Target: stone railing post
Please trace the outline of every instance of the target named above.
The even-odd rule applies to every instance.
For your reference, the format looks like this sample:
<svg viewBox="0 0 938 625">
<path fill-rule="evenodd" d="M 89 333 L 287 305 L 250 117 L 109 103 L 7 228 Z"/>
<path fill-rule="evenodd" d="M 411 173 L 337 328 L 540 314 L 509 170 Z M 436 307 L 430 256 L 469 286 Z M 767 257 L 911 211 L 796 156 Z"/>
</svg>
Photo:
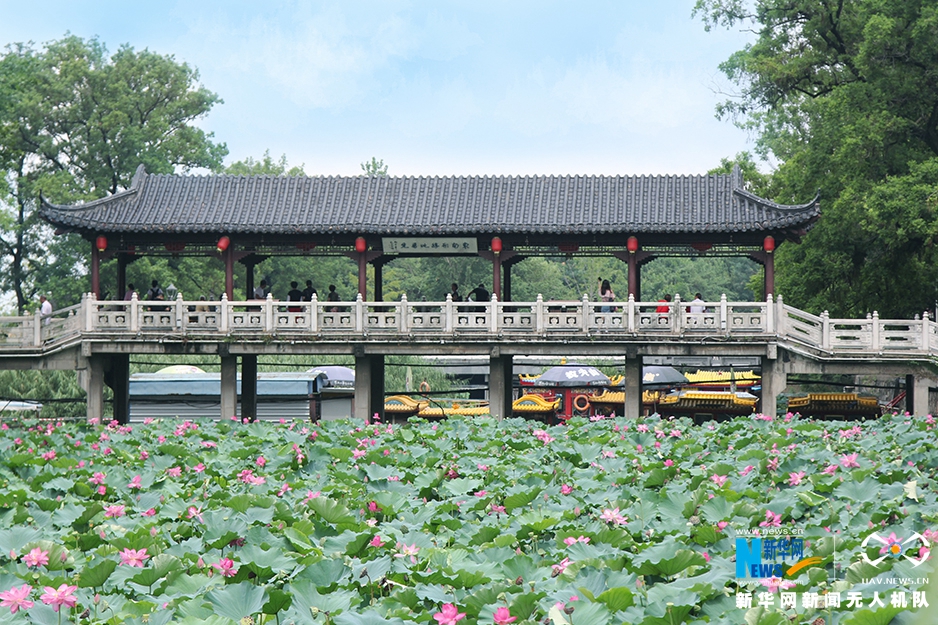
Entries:
<svg viewBox="0 0 938 625">
<path fill-rule="evenodd" d="M 129 306 L 126 310 L 129 316 L 129 323 L 130 331 L 136 334 L 140 329 L 140 304 L 137 292 L 133 291 Z"/>
<path fill-rule="evenodd" d="M 634 294 L 629 293 L 626 310 L 627 319 L 626 326 L 629 333 L 634 333 L 636 324 L 635 321 L 635 303 Z"/>
<path fill-rule="evenodd" d="M 681 304 L 681 299 L 679 294 L 675 294 L 671 310 L 672 334 L 680 334 L 683 330 L 681 321 L 682 317 Z"/>
<path fill-rule="evenodd" d="M 365 308 L 363 298 L 361 293 L 358 293 L 355 301 L 355 331 L 359 332 L 363 335 L 367 333 L 367 329 L 365 326 Z"/>
<path fill-rule="evenodd" d="M 871 339 L 871 349 L 878 352 L 881 348 L 880 323 L 878 311 L 874 311 L 870 317 Z"/>
<path fill-rule="evenodd" d="M 455 324 L 455 309 L 453 305 L 452 295 L 448 293 L 444 305 L 444 333 L 453 333 Z"/>
<path fill-rule="evenodd" d="M 727 298 L 725 293 L 721 295 L 720 304 L 720 328 L 722 332 L 726 333 L 728 329 L 727 325 L 728 321 L 728 313 Z"/>
<path fill-rule="evenodd" d="M 925 311 L 922 316 L 922 348 L 923 352 L 928 353 L 930 350 L 930 343 L 931 323 L 929 316 L 929 312 Z"/>
<path fill-rule="evenodd" d="M 776 300 L 776 314 L 775 318 L 777 335 L 783 337 L 787 335 L 786 315 L 784 309 L 782 295 L 778 293 Z"/>
<path fill-rule="evenodd" d="M 821 348 L 830 352 L 831 347 L 830 320 L 828 311 L 824 310 L 820 316 L 822 325 L 821 330 Z"/>
<path fill-rule="evenodd" d="M 406 293 L 401 295 L 401 299 L 399 305 L 399 320 L 398 325 L 400 333 L 409 333 L 410 330 L 409 309 Z"/>
<path fill-rule="evenodd" d="M 767 334 L 775 334 L 776 330 L 775 309 L 771 292 L 767 297 L 765 308 L 766 313 L 765 318 L 765 330 Z"/>
<path fill-rule="evenodd" d="M 265 304 L 264 311 L 265 312 L 264 329 L 267 332 L 274 332 L 274 307 L 272 294 L 268 293 L 264 303 Z"/>
<path fill-rule="evenodd" d="M 42 345 L 42 324 L 43 320 L 41 316 L 41 310 L 38 308 L 34 315 L 33 341 L 33 345 L 37 347 Z"/>
<path fill-rule="evenodd" d="M 538 333 L 543 333 L 546 331 L 545 324 L 545 309 L 542 295 L 538 293 L 535 305 L 534 315 L 535 317 L 535 331 Z"/>
<path fill-rule="evenodd" d="M 229 330 L 229 303 L 226 293 L 222 293 L 220 301 L 219 312 L 220 317 L 219 320 L 219 331 L 223 333 L 227 334 Z"/>
<path fill-rule="evenodd" d="M 311 298 L 310 307 L 310 331 L 314 333 L 318 333 L 319 327 L 318 321 L 319 309 L 318 295 L 314 293 Z"/>
<path fill-rule="evenodd" d="M 499 322 L 499 311 L 498 313 L 499 305 L 497 296 L 494 292 L 487 307 L 487 310 L 489 318 L 489 330 L 491 334 L 498 334 L 500 325 Z"/>
<path fill-rule="evenodd" d="M 181 329 L 183 326 L 184 316 L 183 295 L 181 292 L 177 292 L 177 295 L 175 303 L 175 327 Z"/>
<path fill-rule="evenodd" d="M 581 319 L 581 329 L 583 333 L 587 333 L 589 330 L 589 323 L 592 311 L 592 310 L 588 294 L 584 293 L 581 303 L 581 310 L 582 314 Z"/>
<path fill-rule="evenodd" d="M 96 305 L 94 293 L 85 293 L 82 298 L 82 306 L 84 314 L 84 328 L 86 332 L 90 332 L 94 330 L 94 318 L 96 314 Z"/>
</svg>

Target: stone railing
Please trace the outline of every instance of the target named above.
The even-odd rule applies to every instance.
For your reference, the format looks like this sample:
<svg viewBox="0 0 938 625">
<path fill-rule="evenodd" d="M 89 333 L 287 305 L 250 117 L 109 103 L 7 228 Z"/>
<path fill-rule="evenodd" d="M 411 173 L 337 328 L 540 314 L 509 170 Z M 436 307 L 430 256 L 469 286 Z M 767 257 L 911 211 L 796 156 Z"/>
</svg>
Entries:
<svg viewBox="0 0 938 625">
<path fill-rule="evenodd" d="M 544 300 L 540 295 L 535 302 L 454 302 L 449 298 L 440 302 L 410 302 L 404 297 L 399 301 L 377 302 L 320 302 L 283 302 L 272 299 L 243 301 L 190 301 L 179 294 L 174 301 L 100 301 L 87 294 L 79 305 L 56 311 L 48 322 L 37 315 L 0 318 L 0 349 L 48 348 L 82 336 L 106 336 L 115 340 L 157 339 L 166 335 L 185 335 L 210 340 L 214 337 L 260 336 L 313 340 L 544 340 L 697 340 L 708 337 L 770 342 L 782 339 L 830 354 L 894 354 L 938 356 L 938 325 L 927 318 L 912 320 L 881 320 L 876 312 L 864 319 L 831 319 L 826 313 L 816 316 L 784 304 L 781 297 L 763 302 L 729 302 L 724 295 L 719 301 L 704 303 L 702 312 L 690 312 L 690 304 L 677 298 L 672 302 L 592 302 L 585 296 L 580 300 L 564 301 Z"/>
</svg>

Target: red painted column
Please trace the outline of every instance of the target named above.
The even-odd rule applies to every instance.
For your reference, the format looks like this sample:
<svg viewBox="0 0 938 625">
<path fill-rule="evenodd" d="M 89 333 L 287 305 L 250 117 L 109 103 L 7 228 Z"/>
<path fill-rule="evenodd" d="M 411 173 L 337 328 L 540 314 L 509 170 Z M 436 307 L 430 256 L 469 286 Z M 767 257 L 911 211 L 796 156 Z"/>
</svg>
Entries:
<svg viewBox="0 0 938 625">
<path fill-rule="evenodd" d="M 367 299 L 367 265 L 366 252 L 358 252 L 358 271 L 359 269 L 358 291 L 361 295 L 363 300 Z"/>
<path fill-rule="evenodd" d="M 505 301 L 502 295 L 501 272 L 501 259 L 500 255 L 497 251 L 494 255 L 493 264 L 493 292 L 497 297 L 498 301 Z"/>
<path fill-rule="evenodd" d="M 770 293 L 774 296 L 775 287 L 774 284 L 774 252 L 767 252 L 765 256 L 766 257 L 764 265 L 764 294 L 766 299 Z"/>
<path fill-rule="evenodd" d="M 225 290 L 227 298 L 230 302 L 234 299 L 233 295 L 234 275 L 234 258 L 233 254 L 234 250 L 234 245 L 232 244 L 224 251 L 225 273 Z"/>
<path fill-rule="evenodd" d="M 637 302 L 639 300 L 638 267 L 637 258 L 635 252 L 629 254 L 628 259 L 628 294 L 633 296 L 633 297 Z"/>
<path fill-rule="evenodd" d="M 91 290 L 97 299 L 100 297 L 100 285 L 99 272 L 100 258 L 96 243 L 92 241 L 91 270 Z"/>
</svg>

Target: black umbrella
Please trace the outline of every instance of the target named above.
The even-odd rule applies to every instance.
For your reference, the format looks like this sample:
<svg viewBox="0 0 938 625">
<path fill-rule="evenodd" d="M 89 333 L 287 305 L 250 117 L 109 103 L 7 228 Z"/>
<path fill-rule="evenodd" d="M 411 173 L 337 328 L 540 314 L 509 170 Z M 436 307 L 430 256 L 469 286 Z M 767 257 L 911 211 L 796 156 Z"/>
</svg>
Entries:
<svg viewBox="0 0 938 625">
<path fill-rule="evenodd" d="M 323 387 L 340 388 L 353 388 L 355 384 L 355 370 L 343 366 L 331 365 L 329 366 L 314 367 L 308 370 L 308 372 L 316 374 L 324 379 Z"/>
<path fill-rule="evenodd" d="M 667 366 L 643 366 L 642 385 L 645 388 L 660 388 L 680 386 L 689 384 L 689 380 L 680 372 L 675 368 Z"/>
<path fill-rule="evenodd" d="M 611 386 L 611 381 L 607 376 L 594 367 L 572 363 L 550 368 L 534 381 L 534 386 L 563 387 L 572 387 Z"/>
</svg>

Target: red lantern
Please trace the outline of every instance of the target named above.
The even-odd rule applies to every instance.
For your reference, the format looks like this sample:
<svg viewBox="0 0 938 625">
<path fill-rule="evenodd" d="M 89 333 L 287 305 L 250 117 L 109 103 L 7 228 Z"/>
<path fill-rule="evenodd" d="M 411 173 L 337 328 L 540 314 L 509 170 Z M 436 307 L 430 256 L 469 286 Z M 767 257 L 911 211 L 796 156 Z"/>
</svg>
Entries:
<svg viewBox="0 0 938 625">
<path fill-rule="evenodd" d="M 766 236 L 763 243 L 763 247 L 765 251 L 770 253 L 773 252 L 776 246 L 775 239 L 771 236 Z"/>
<path fill-rule="evenodd" d="M 355 250 L 359 253 L 363 253 L 367 250 L 367 245 L 366 240 L 360 236 L 355 239 Z"/>
<path fill-rule="evenodd" d="M 316 244 L 311 242 L 301 242 L 296 244 L 296 246 L 300 251 L 308 252 L 316 248 Z"/>
<path fill-rule="evenodd" d="M 107 248 L 107 238 L 103 235 L 99 235 L 96 239 L 96 247 L 99 252 L 104 252 Z"/>
<path fill-rule="evenodd" d="M 130 255 L 135 255 L 136 251 L 135 245 L 129 245 L 127 248 L 127 254 Z"/>
<path fill-rule="evenodd" d="M 713 247 L 712 243 L 704 242 L 696 242 L 691 244 L 692 248 L 701 253 L 705 252 Z"/>
<path fill-rule="evenodd" d="M 491 241 L 491 247 L 492 251 L 496 253 L 496 254 L 501 252 L 503 248 L 502 240 L 498 236 L 494 236 Z"/>
<path fill-rule="evenodd" d="M 172 252 L 182 252 L 185 248 L 185 243 L 179 242 L 170 242 L 164 244 L 165 250 Z"/>
<path fill-rule="evenodd" d="M 634 236 L 630 236 L 627 240 L 627 248 L 630 253 L 638 252 L 639 244 L 637 238 Z"/>
<path fill-rule="evenodd" d="M 217 250 L 219 253 L 223 252 L 229 248 L 230 242 L 230 238 L 227 236 L 222 236 L 217 243 Z"/>
</svg>

